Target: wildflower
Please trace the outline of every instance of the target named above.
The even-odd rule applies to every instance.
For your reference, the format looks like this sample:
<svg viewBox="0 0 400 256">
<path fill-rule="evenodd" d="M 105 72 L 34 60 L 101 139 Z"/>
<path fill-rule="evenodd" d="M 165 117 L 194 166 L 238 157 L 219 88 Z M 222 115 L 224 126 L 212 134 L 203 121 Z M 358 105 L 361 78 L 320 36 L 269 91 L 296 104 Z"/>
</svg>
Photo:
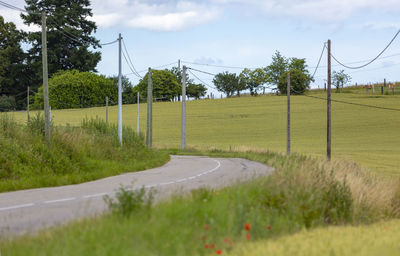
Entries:
<svg viewBox="0 0 400 256">
<path fill-rule="evenodd" d="M 222 250 L 218 250 L 217 249 L 216 254 L 221 255 L 222 254 Z"/>
<path fill-rule="evenodd" d="M 209 225 L 205 225 L 205 229 L 208 230 L 209 230 L 210 226 L 209 228 Z"/>
<path fill-rule="evenodd" d="M 246 223 L 245 224 L 245 229 L 249 231 L 251 229 L 250 224 Z"/>
<path fill-rule="evenodd" d="M 215 244 L 211 244 L 210 247 L 211 248 L 215 248 Z"/>
<path fill-rule="evenodd" d="M 207 239 L 206 238 L 206 236 L 204 235 L 200 238 L 203 240 Z"/>
<path fill-rule="evenodd" d="M 252 239 L 251 238 L 251 235 L 250 234 L 246 234 L 247 241 L 248 240 Z"/>
<path fill-rule="evenodd" d="M 209 245 L 207 244 L 206 243 L 204 247 L 207 249 L 209 248 Z"/>
<path fill-rule="evenodd" d="M 265 227 L 269 230 L 271 229 L 271 226 L 269 225 Z"/>
</svg>

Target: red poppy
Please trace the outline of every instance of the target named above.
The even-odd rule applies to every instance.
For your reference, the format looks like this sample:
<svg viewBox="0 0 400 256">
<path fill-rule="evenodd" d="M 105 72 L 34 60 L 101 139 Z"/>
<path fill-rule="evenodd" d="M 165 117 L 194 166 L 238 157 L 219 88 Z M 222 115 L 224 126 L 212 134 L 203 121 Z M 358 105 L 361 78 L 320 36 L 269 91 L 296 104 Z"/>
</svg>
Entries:
<svg viewBox="0 0 400 256">
<path fill-rule="evenodd" d="M 245 229 L 249 231 L 251 229 L 250 224 L 246 223 L 245 224 Z"/>
<path fill-rule="evenodd" d="M 222 250 L 218 250 L 217 249 L 216 254 L 221 255 L 222 254 Z"/>
<path fill-rule="evenodd" d="M 206 243 L 204 247 L 207 249 L 209 248 L 209 245 L 207 244 Z"/>
<path fill-rule="evenodd" d="M 271 226 L 269 225 L 265 227 L 269 230 L 271 229 Z"/>
<path fill-rule="evenodd" d="M 250 234 L 246 234 L 247 241 L 248 240 L 252 239 L 251 238 L 251 235 Z"/>
<path fill-rule="evenodd" d="M 211 244 L 210 247 L 211 248 L 215 248 L 215 244 Z"/>
<path fill-rule="evenodd" d="M 205 225 L 205 229 L 208 230 L 209 230 L 210 226 L 209 228 L 209 225 Z"/>
</svg>

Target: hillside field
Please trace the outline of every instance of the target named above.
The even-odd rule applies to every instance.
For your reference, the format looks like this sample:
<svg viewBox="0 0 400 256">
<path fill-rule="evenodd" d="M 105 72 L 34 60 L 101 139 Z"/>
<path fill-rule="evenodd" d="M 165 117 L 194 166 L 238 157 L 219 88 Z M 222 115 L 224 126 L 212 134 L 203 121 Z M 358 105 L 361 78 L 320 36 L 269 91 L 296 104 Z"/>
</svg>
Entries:
<svg viewBox="0 0 400 256">
<path fill-rule="evenodd" d="M 286 152 L 286 96 L 264 96 L 192 101 L 187 101 L 187 142 L 189 147 L 194 147 L 205 150 L 216 148 L 226 150 L 243 150 L 247 149 Z M 385 110 L 333 102 L 332 107 L 332 152 L 333 158 L 352 160 L 379 173 L 387 175 L 400 175 L 400 137 L 398 132 L 400 125 L 400 111 Z M 292 96 L 292 152 L 316 156 L 325 156 L 326 148 L 326 101 L 304 96 Z M 160 102 L 153 105 L 153 142 L 156 147 L 166 148 L 180 148 L 181 106 L 180 102 Z M 344 101 L 377 106 L 400 109 L 400 95 L 368 95 L 364 93 L 332 93 L 332 98 Z M 55 124 L 69 124 L 73 126 L 79 126 L 85 117 L 96 117 L 105 118 L 106 111 L 104 107 L 86 109 L 52 110 L 52 117 Z M 136 111 L 137 105 L 123 105 L 123 123 L 136 129 Z M 146 104 L 140 104 L 140 126 L 141 132 L 145 132 L 146 118 Z M 109 110 L 109 120 L 113 123 L 117 123 L 117 106 L 111 106 Z M 26 118 L 26 112 L 14 112 L 15 119 L 24 122 Z M 310 94 L 319 97 L 326 97 L 323 91 Z"/>
</svg>

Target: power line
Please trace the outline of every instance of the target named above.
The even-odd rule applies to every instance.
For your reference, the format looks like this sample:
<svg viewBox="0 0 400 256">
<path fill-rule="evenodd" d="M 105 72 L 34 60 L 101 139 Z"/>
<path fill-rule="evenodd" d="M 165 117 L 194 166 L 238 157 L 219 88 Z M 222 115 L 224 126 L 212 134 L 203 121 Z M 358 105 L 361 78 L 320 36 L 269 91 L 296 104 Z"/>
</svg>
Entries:
<svg viewBox="0 0 400 256">
<path fill-rule="evenodd" d="M 142 77 L 137 71 L 130 57 L 125 44 L 123 39 L 122 42 L 127 56 L 130 63 L 133 69 L 133 72 L 131 68 L 131 71 L 134 73 L 140 78 L 142 78 Z"/>
<path fill-rule="evenodd" d="M 324 43 L 322 51 L 319 59 L 318 62 L 317 66 L 315 68 L 314 72 L 312 76 L 312 79 L 314 79 L 314 77 L 319 67 L 321 60 L 323 56 L 324 50 L 325 52 L 326 44 L 327 43 Z"/>
<path fill-rule="evenodd" d="M 26 10 L 13 5 L 7 3 L 2 1 L 0 1 L 0 5 L 1 5 L 7 8 L 22 12 L 24 12 L 28 13 L 28 11 L 26 11 Z"/>
<path fill-rule="evenodd" d="M 218 89 L 212 86 L 207 83 L 206 83 L 197 76 L 192 72 L 191 71 L 189 67 L 188 69 L 189 73 L 191 74 L 202 83 L 206 86 L 210 88 L 211 89 L 216 89 L 216 90 Z"/>
<path fill-rule="evenodd" d="M 214 76 L 216 76 L 216 74 L 211 73 L 204 71 L 196 69 L 189 67 L 187 68 L 190 69 L 194 71 L 195 71 L 209 75 Z"/>
<path fill-rule="evenodd" d="M 123 50 L 122 52 L 123 56 L 128 66 L 132 73 L 130 74 L 133 74 L 138 77 L 141 78 L 143 78 L 138 74 L 137 74 L 133 68 L 131 66 Z"/>
<path fill-rule="evenodd" d="M 202 66 L 215 67 L 221 68 L 238 69 L 246 69 L 246 67 L 234 66 L 215 65 L 213 64 L 205 64 L 193 62 L 183 61 L 181 61 L 181 62 L 189 64 Z M 256 69 L 254 68 L 248 68 L 251 69 Z"/>
<path fill-rule="evenodd" d="M 99 44 L 102 46 L 110 45 L 115 43 L 119 41 L 118 40 L 117 38 L 116 40 L 106 43 Z"/>
<path fill-rule="evenodd" d="M 331 56 L 337 63 L 346 68 L 351 69 L 360 69 L 369 65 L 379 58 L 390 46 L 397 37 L 399 35 L 400 31 L 399 29 L 397 32 L 385 48 L 374 58 L 367 63 L 363 65 L 359 66 L 348 66 L 339 61 L 332 53 Z"/>
</svg>

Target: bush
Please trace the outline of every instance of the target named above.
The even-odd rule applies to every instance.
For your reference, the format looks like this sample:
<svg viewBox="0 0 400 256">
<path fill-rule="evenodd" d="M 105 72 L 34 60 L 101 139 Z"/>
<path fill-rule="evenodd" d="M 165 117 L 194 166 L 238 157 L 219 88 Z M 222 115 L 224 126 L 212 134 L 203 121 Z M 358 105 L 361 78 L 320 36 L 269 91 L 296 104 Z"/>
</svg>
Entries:
<svg viewBox="0 0 400 256">
<path fill-rule="evenodd" d="M 135 191 L 132 186 L 128 187 L 122 187 L 122 185 L 116 193 L 116 200 L 108 196 L 105 196 L 104 199 L 110 210 L 115 213 L 121 215 L 125 217 L 129 217 L 133 213 L 144 209 L 149 210 L 151 207 L 154 198 L 152 190 L 146 191 L 143 187 Z"/>
<path fill-rule="evenodd" d="M 13 96 L 9 96 L 3 95 L 1 96 L 0 97 L 0 112 L 12 111 L 16 109 L 16 102 L 14 97 Z"/>
<path fill-rule="evenodd" d="M 111 79 L 89 72 L 80 72 L 76 70 L 69 71 L 60 71 L 53 75 L 51 79 L 49 79 L 49 94 L 50 104 L 54 109 L 77 108 L 81 108 L 99 105 L 104 105 L 106 97 L 108 96 L 110 101 L 113 102 L 117 101 L 117 88 Z M 43 108 L 43 87 L 40 87 L 37 94 L 35 95 L 34 104 L 34 108 Z"/>
</svg>

